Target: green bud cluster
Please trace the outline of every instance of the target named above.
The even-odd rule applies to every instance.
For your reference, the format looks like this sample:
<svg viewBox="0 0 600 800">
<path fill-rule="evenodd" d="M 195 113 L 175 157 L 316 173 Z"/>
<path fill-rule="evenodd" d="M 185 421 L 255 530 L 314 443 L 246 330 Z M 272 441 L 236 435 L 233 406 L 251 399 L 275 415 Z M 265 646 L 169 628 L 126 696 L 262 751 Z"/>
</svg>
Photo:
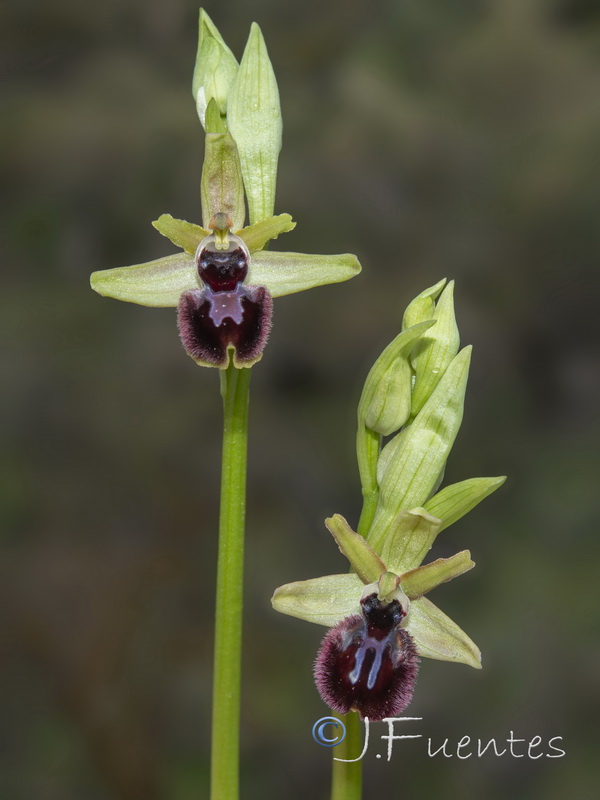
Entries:
<svg viewBox="0 0 600 800">
<path fill-rule="evenodd" d="M 326 520 L 326 525 L 353 570 L 348 574 L 332 575 L 288 584 L 277 589 L 271 602 L 278 611 L 331 627 L 357 612 L 364 587 L 377 586 L 380 599 L 401 591 L 407 598 L 406 630 L 411 634 L 420 656 L 465 663 L 478 669 L 481 656 L 475 642 L 425 596 L 429 591 L 475 567 L 468 550 L 423 564 L 438 534 L 463 516 L 504 482 L 504 477 L 470 479 L 439 489 L 447 460 L 461 424 L 472 347 L 460 349 L 453 300 L 454 283 L 443 280 L 419 294 L 405 309 L 402 330 L 380 355 L 367 376 L 358 407 L 357 455 L 364 502 L 357 534 L 340 514 Z"/>
</svg>

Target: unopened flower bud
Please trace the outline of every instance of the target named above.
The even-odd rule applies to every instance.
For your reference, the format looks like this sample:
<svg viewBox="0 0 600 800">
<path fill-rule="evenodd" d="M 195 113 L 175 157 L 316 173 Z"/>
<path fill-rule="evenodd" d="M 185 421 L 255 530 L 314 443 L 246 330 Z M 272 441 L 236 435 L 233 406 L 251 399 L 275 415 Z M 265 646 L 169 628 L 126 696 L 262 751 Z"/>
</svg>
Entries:
<svg viewBox="0 0 600 800">
<path fill-rule="evenodd" d="M 216 101 L 220 115 L 224 117 L 226 113 L 228 93 L 239 68 L 235 57 L 222 38 L 218 30 L 204 10 L 200 10 L 198 47 L 192 85 L 192 90 L 201 124 L 205 127 L 205 117 L 207 106 L 212 98 Z"/>
<path fill-rule="evenodd" d="M 420 338 L 435 323 L 431 320 L 422 322 L 400 333 L 384 350 L 371 369 L 367 377 L 359 403 L 358 412 L 359 421 L 367 428 L 385 436 L 389 435 L 400 429 L 410 415 L 411 405 L 412 372 L 409 360 L 409 354 Z"/>
</svg>

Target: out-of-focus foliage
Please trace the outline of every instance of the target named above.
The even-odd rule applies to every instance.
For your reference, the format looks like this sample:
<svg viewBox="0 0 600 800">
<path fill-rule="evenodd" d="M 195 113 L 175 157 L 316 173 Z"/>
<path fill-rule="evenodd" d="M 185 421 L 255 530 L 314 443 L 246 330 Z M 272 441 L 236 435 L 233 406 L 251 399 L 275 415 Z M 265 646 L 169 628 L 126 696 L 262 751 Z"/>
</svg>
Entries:
<svg viewBox="0 0 600 800">
<path fill-rule="evenodd" d="M 564 736 L 566 759 L 428 758 L 423 740 L 405 743 L 389 765 L 372 749 L 365 768 L 371 790 L 402 784 L 408 796 L 556 799 L 595 796 L 598 652 L 597 531 L 591 520 L 598 483 L 598 242 L 600 102 L 596 84 L 600 18 L 595 4 L 584 0 L 345 2 L 289 4 L 261 1 L 206 7 L 239 60 L 251 19 L 261 25 L 278 78 L 285 126 L 276 212 L 289 211 L 299 223 L 285 247 L 308 252 L 357 252 L 364 273 L 347 285 L 280 300 L 272 337 L 253 379 L 249 510 L 243 761 L 246 798 L 303 798 L 327 789 L 330 753 L 314 744 L 309 729 L 325 710 L 312 686 L 311 663 L 320 631 L 274 614 L 268 601 L 275 585 L 339 568 L 339 557 L 321 521 L 336 510 L 356 523 L 358 479 L 354 469 L 354 415 L 362 382 L 411 297 L 443 277 L 454 278 L 462 343 L 476 345 L 464 421 L 444 482 L 472 474 L 509 474 L 507 486 L 441 537 L 435 558 L 468 546 L 479 568 L 445 590 L 445 611 L 462 621 L 484 652 L 481 673 L 426 662 L 411 715 L 424 717 L 418 731 L 439 745 L 444 739 Z M 58 0 L 51 5 L 7 4 L 0 10 L 3 84 L 2 164 L 3 208 L 1 531 L 2 706 L 0 796 L 17 800 L 182 800 L 203 795 L 206 786 L 220 415 L 216 376 L 198 372 L 179 347 L 173 313 L 104 302 L 87 288 L 89 271 L 148 260 L 172 249 L 147 222 L 165 212 L 200 223 L 201 135 L 190 87 L 197 37 L 197 5 L 113 0 L 91 6 Z"/>
</svg>

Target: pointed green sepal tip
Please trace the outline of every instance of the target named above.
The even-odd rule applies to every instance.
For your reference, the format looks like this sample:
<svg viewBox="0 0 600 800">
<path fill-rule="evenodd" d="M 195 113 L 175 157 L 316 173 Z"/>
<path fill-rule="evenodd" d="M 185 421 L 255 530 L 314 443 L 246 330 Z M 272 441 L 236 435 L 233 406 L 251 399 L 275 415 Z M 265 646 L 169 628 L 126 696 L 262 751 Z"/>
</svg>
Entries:
<svg viewBox="0 0 600 800">
<path fill-rule="evenodd" d="M 207 107 L 211 99 L 215 100 L 220 116 L 226 115 L 228 95 L 239 68 L 237 61 L 207 13 L 201 8 L 199 16 L 199 27 L 198 46 L 192 84 L 192 90 L 198 114 L 202 125 L 204 126 Z"/>
<path fill-rule="evenodd" d="M 181 294 L 191 289 L 199 289 L 198 276 L 193 257 L 183 253 L 179 253 L 142 264 L 93 272 L 90 279 L 91 288 L 102 296 L 151 307 L 177 307 Z"/>
<path fill-rule="evenodd" d="M 253 22 L 247 44 L 236 76 L 228 96 L 227 113 L 228 128 L 237 143 L 248 204 L 250 222 L 254 223 L 272 216 L 274 210 L 278 157 L 281 147 L 282 123 L 278 87 L 260 28 Z"/>
<path fill-rule="evenodd" d="M 376 582 L 386 570 L 385 565 L 379 556 L 373 551 L 364 538 L 354 531 L 343 516 L 337 514 L 325 520 L 325 525 L 334 538 L 342 554 L 346 556 L 357 575 L 366 584 Z"/>
<path fill-rule="evenodd" d="M 346 573 L 339 575 L 331 575 L 287 584 L 276 589 L 271 601 L 273 608 L 279 612 L 314 623 L 331 627 L 349 615 L 358 613 L 360 609 L 360 598 L 365 585 L 355 573 Z"/>
<path fill-rule="evenodd" d="M 463 663 L 477 669 L 481 669 L 481 654 L 476 644 L 469 638 L 465 632 L 436 606 L 423 596 L 411 602 L 410 610 L 406 627 L 413 637 L 420 656 L 439 660 Z"/>
<path fill-rule="evenodd" d="M 434 315 L 435 301 L 446 285 L 447 279 L 445 278 L 424 290 L 412 300 L 405 310 L 402 326 L 403 331 L 423 321 L 432 319 Z"/>
<path fill-rule="evenodd" d="M 454 281 L 450 281 L 443 290 L 436 303 L 433 318 L 435 323 L 417 344 L 411 353 L 411 362 L 415 375 L 415 380 L 412 395 L 412 412 L 413 416 L 419 412 L 443 376 L 444 372 L 458 352 L 460 339 L 454 311 Z"/>
<path fill-rule="evenodd" d="M 368 374 L 358 406 L 358 419 L 368 428 L 384 436 L 390 435 L 401 428 L 410 416 L 411 406 L 412 372 L 409 360 L 410 353 L 419 343 L 422 336 L 435 324 L 434 319 L 420 323 L 400 333 L 383 351 Z"/>
<path fill-rule="evenodd" d="M 266 286 L 274 298 L 321 286 L 345 281 L 355 276 L 362 270 L 357 257 L 351 254 L 323 255 L 268 251 L 260 251 L 252 254 L 247 284 Z"/>
<path fill-rule="evenodd" d="M 426 502 L 424 506 L 428 512 L 442 519 L 441 531 L 446 528 L 464 516 L 483 500 L 503 485 L 507 476 L 468 479 L 445 487 Z"/>
<path fill-rule="evenodd" d="M 214 134 L 227 132 L 225 117 L 221 115 L 218 104 L 215 98 L 211 98 L 206 108 L 204 127 L 207 134 L 211 133 Z"/>
<path fill-rule="evenodd" d="M 428 564 L 421 566 L 401 575 L 401 586 L 411 601 L 428 593 L 440 585 L 453 579 L 472 569 L 475 565 L 470 556 L 470 552 L 465 550 L 449 558 L 441 558 Z"/>
</svg>

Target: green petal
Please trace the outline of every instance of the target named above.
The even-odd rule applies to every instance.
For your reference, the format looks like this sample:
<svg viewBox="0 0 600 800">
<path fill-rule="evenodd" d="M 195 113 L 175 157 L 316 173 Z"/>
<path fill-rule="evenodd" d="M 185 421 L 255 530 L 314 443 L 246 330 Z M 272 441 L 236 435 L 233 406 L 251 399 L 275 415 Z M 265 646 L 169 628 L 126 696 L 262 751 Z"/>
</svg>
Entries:
<svg viewBox="0 0 600 800">
<path fill-rule="evenodd" d="M 356 256 L 350 254 L 330 255 L 319 255 L 269 251 L 259 251 L 252 254 L 247 284 L 266 286 L 274 298 L 323 285 L 346 281 L 360 272 L 361 268 Z"/>
<path fill-rule="evenodd" d="M 360 600 L 364 586 L 357 574 L 347 573 L 339 575 L 330 575 L 318 578 L 290 583 L 277 588 L 271 600 L 274 610 L 311 622 L 327 626 L 333 626 L 349 615 L 359 613 L 360 609 Z"/>
<path fill-rule="evenodd" d="M 469 479 L 447 486 L 425 503 L 424 507 L 429 513 L 442 519 L 441 531 L 455 522 L 466 514 L 480 502 L 497 489 L 505 482 L 506 476 L 489 478 L 477 478 Z"/>
<path fill-rule="evenodd" d="M 94 272 L 90 278 L 91 287 L 101 295 L 146 306 L 161 307 L 177 307 L 182 292 L 199 288 L 199 281 L 193 258 L 185 253 L 180 253 L 142 264 Z"/>
<path fill-rule="evenodd" d="M 410 610 L 406 627 L 414 639 L 420 656 L 440 660 L 464 663 L 477 669 L 481 668 L 481 653 L 472 640 L 447 616 L 436 606 L 424 596 L 411 603 Z"/>
<path fill-rule="evenodd" d="M 393 438 L 382 451 L 378 465 L 378 476 L 380 487 L 379 503 L 368 539 L 372 547 L 378 552 L 388 528 L 401 510 L 423 505 L 432 493 L 442 471 L 461 424 L 471 351 L 471 346 L 465 348 L 455 357 L 426 403 L 411 424 Z"/>
<path fill-rule="evenodd" d="M 423 508 L 416 508 L 408 511 L 401 511 L 397 516 L 388 530 L 380 549 L 382 560 L 388 565 L 388 569 L 398 574 L 402 574 L 419 566 L 429 551 L 439 531 L 441 524 L 441 520 L 428 514 Z"/>
<path fill-rule="evenodd" d="M 275 239 L 281 234 L 292 230 L 296 227 L 296 223 L 292 219 L 291 215 L 285 213 L 262 220 L 242 229 L 236 232 L 243 239 L 251 253 L 262 249 L 270 240 Z"/>
<path fill-rule="evenodd" d="M 412 412 L 413 416 L 419 412 L 431 394 L 459 349 L 459 333 L 455 318 L 453 297 L 454 291 L 454 280 L 445 287 L 436 304 L 434 315 L 435 324 L 417 344 L 411 353 L 411 363 L 415 373 L 415 381 L 412 396 Z"/>
<path fill-rule="evenodd" d="M 209 231 L 199 226 L 192 223 L 174 218 L 169 214 L 162 214 L 158 219 L 151 223 L 161 234 L 167 238 L 175 245 L 185 250 L 185 252 L 194 255 L 200 241 L 209 235 Z"/>
<path fill-rule="evenodd" d="M 342 554 L 346 556 L 357 575 L 365 584 L 376 582 L 386 570 L 385 565 L 376 553 L 370 548 L 365 539 L 353 530 L 343 516 L 337 514 L 325 520 L 325 525 L 333 536 Z"/>
<path fill-rule="evenodd" d="M 202 172 L 201 187 L 203 226 L 207 229 L 214 214 L 221 213 L 227 214 L 232 220 L 232 227 L 235 231 L 243 226 L 245 214 L 244 197 L 244 191 L 241 168 L 235 141 L 230 133 L 206 133 L 205 158 Z"/>
<path fill-rule="evenodd" d="M 164 236 L 177 246 L 182 248 L 189 254 L 194 255 L 200 241 L 209 235 L 210 231 L 196 224 L 174 218 L 169 214 L 164 214 L 151 224 Z M 297 225 L 292 219 L 291 215 L 284 213 L 267 219 L 236 231 L 238 236 L 242 238 L 251 253 L 262 249 L 268 241 L 275 239 L 281 234 L 293 230 Z"/>
<path fill-rule="evenodd" d="M 226 111 L 228 94 L 239 67 L 234 55 L 225 43 L 218 30 L 206 12 L 201 8 L 199 18 L 199 30 L 197 56 L 193 75 L 192 90 L 200 120 L 204 127 L 205 121 L 205 113 L 208 103 L 213 98 L 217 101 L 220 115 L 225 115 Z"/>
<path fill-rule="evenodd" d="M 249 37 L 238 72 L 229 93 L 227 105 L 227 125 L 237 144 L 248 203 L 250 222 L 254 223 L 272 216 L 274 207 L 278 157 L 281 146 L 282 123 L 278 89 L 275 77 L 260 28 L 253 22 Z"/>
<path fill-rule="evenodd" d="M 460 552 L 449 558 L 442 558 L 401 575 L 401 585 L 403 590 L 411 600 L 415 600 L 443 583 L 447 582 L 463 574 L 473 568 L 475 564 L 470 557 L 470 552 L 466 550 Z"/>
<path fill-rule="evenodd" d="M 426 289 L 417 296 L 407 307 L 403 318 L 402 329 L 405 330 L 421 322 L 434 318 L 435 300 L 443 289 L 446 283 L 445 277 L 433 286 Z"/>
<path fill-rule="evenodd" d="M 410 416 L 411 404 L 412 373 L 408 358 L 413 348 L 420 347 L 424 333 L 436 323 L 431 319 L 414 326 L 400 333 L 383 351 L 371 369 L 365 382 L 358 408 L 359 419 L 368 428 L 385 436 L 390 435 L 401 428 Z"/>
</svg>

